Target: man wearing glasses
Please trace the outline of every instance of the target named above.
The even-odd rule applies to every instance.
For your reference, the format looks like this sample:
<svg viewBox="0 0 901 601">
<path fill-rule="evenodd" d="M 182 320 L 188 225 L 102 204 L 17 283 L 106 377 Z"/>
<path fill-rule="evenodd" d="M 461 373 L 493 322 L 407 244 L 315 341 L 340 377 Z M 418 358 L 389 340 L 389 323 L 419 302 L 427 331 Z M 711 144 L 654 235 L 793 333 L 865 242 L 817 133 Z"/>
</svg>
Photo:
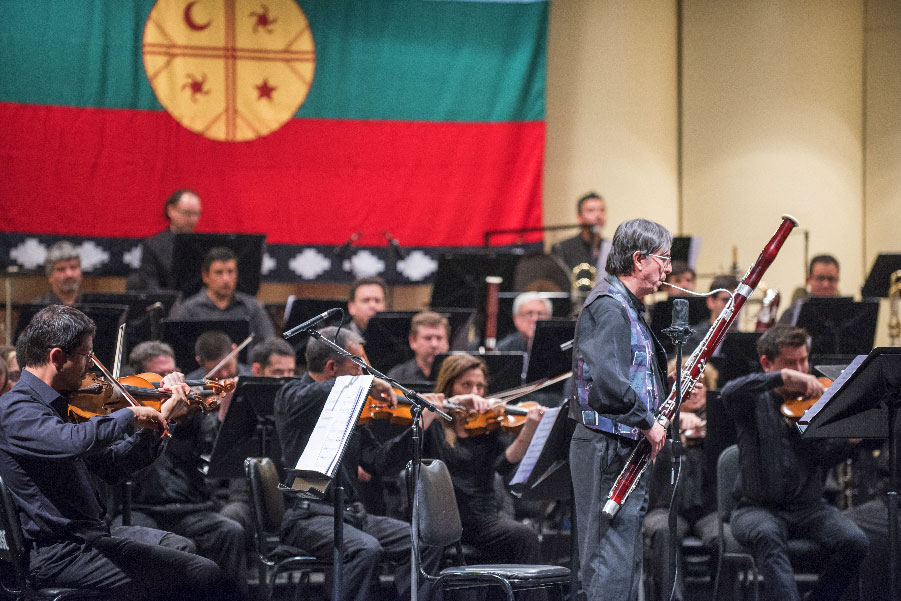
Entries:
<svg viewBox="0 0 901 601">
<path fill-rule="evenodd" d="M 577 422 L 570 448 L 570 463 L 578 525 L 581 583 L 590 600 L 635 601 L 638 597 L 642 558 L 641 524 L 648 501 L 648 478 L 641 479 L 614 519 L 608 520 L 602 512 L 608 493 L 641 437 L 648 438 L 654 458 L 665 443 L 665 427 L 655 419 L 655 411 L 665 396 L 666 355 L 644 320 L 643 297 L 657 291 L 671 270 L 672 233 L 659 224 L 642 219 L 623 222 L 616 230 L 606 264 L 607 275 L 592 290 L 577 320 L 574 344 L 573 364 L 575 393 L 570 402 L 569 416 Z"/>
<path fill-rule="evenodd" d="M 785 324 L 796 325 L 801 306 L 808 297 L 839 297 L 838 287 L 839 279 L 839 263 L 833 255 L 824 254 L 815 256 L 811 259 L 806 280 L 807 289 L 807 296 L 794 301 L 782 315 L 779 322 Z"/>
<path fill-rule="evenodd" d="M 54 304 L 37 313 L 18 339 L 17 357 L 24 367 L 18 384 L 0 398 L 0 477 L 13 495 L 29 552 L 30 586 L 87 588 L 103 590 L 118 598 L 139 599 L 182 598 L 195 600 L 228 598 L 222 571 L 211 561 L 193 554 L 194 545 L 189 540 L 167 532 L 135 526 L 109 527 L 105 508 L 91 482 L 94 476 L 112 483 L 153 462 L 161 449 L 160 432 L 165 430 L 167 421 L 185 413 L 187 391 L 180 373 L 162 381 L 173 392 L 158 411 L 146 406 L 128 407 L 78 423 L 65 421 L 70 396 L 81 387 L 82 380 L 92 363 L 94 322 L 78 309 Z"/>
<path fill-rule="evenodd" d="M 179 233 L 193 233 L 202 214 L 201 199 L 196 191 L 189 189 L 181 189 L 174 192 L 165 202 L 164 213 L 170 226 L 164 231 L 145 240 L 142 246 L 141 264 L 137 272 L 128 277 L 127 286 L 129 290 L 176 289 L 172 271 L 174 236 Z"/>
</svg>

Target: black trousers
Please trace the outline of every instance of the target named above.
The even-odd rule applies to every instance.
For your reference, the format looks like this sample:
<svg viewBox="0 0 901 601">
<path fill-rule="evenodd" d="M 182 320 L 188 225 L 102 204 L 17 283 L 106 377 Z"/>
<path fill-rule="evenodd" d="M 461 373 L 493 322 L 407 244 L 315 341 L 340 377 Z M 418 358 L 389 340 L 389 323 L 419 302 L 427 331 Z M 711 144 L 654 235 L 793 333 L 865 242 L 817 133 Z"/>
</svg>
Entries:
<svg viewBox="0 0 901 601">
<path fill-rule="evenodd" d="M 30 554 L 30 568 L 33 581 L 40 586 L 55 586 L 99 589 L 129 601 L 188 599 L 193 601 L 234 599 L 219 568 L 213 561 L 189 552 L 194 546 L 192 542 L 175 534 L 138 526 L 117 526 L 112 528 L 111 535 L 99 537 L 90 542 L 62 541 L 50 544 L 35 545 Z"/>
</svg>

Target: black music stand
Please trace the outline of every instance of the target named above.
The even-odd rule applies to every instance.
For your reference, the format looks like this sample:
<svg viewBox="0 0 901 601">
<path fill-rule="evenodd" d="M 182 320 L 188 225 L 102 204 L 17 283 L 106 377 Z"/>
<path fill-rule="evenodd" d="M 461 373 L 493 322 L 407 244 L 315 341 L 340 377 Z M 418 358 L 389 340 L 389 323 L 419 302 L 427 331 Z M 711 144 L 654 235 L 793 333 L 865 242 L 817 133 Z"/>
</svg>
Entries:
<svg viewBox="0 0 901 601">
<path fill-rule="evenodd" d="M 371 365 L 377 369 L 384 372 L 413 357 L 414 353 L 409 345 L 409 337 L 411 320 L 417 312 L 413 311 L 377 312 L 370 320 L 367 326 L 365 334 L 365 351 Z"/>
<path fill-rule="evenodd" d="M 474 325 L 477 312 L 474 308 L 442 307 L 430 307 L 430 310 L 440 314 L 448 319 L 451 327 L 450 350 L 466 350 L 470 347 L 468 338 L 471 327 Z"/>
<path fill-rule="evenodd" d="M 812 338 L 810 355 L 822 355 L 833 354 L 856 355 L 868 353 L 873 346 L 878 315 L 879 303 L 875 298 L 858 302 L 846 297 L 831 298 L 827 297 L 809 297 L 801 305 L 796 325 L 806 330 Z"/>
<path fill-rule="evenodd" d="M 476 308 L 485 306 L 486 289 L 485 278 L 489 276 L 500 276 L 503 280 L 500 291 L 512 291 L 513 279 L 516 265 L 525 252 L 521 249 L 513 249 L 507 252 L 492 249 L 479 252 L 455 253 L 444 253 L 439 255 L 438 266 L 434 279 L 430 306 L 442 307 Z"/>
<path fill-rule="evenodd" d="M 283 331 L 288 331 L 306 321 L 331 309 L 337 308 L 346 311 L 347 307 L 347 300 L 335 299 L 300 298 L 292 295 L 288 298 L 285 309 L 284 326 Z M 304 336 L 295 338 L 293 342 L 289 341 L 295 349 L 296 361 L 298 366 L 306 366 L 305 350 L 308 338 Z"/>
<path fill-rule="evenodd" d="M 168 315 L 181 293 L 174 290 L 153 290 L 147 291 L 116 293 L 86 293 L 81 295 L 81 302 L 93 304 L 99 303 L 106 304 L 124 305 L 128 306 L 126 341 L 129 349 L 141 341 L 161 339 L 160 323 L 161 319 Z"/>
<path fill-rule="evenodd" d="M 294 378 L 247 377 L 240 377 L 227 411 L 216 437 L 210 459 L 208 477 L 215 478 L 244 478 L 243 464 L 246 457 L 268 457 L 273 460 L 279 473 L 283 472 L 281 448 L 275 430 L 275 424 L 273 417 L 275 396 L 284 384 Z"/>
<path fill-rule="evenodd" d="M 189 373 L 199 367 L 195 359 L 194 345 L 198 337 L 206 331 L 221 331 L 228 335 L 234 344 L 240 344 L 248 335 L 250 331 L 249 318 L 240 318 L 239 319 L 207 320 L 162 319 L 160 323 L 162 340 L 170 344 L 175 352 L 176 366 L 184 373 Z M 247 363 L 247 347 L 239 355 L 239 361 Z"/>
<path fill-rule="evenodd" d="M 125 322 L 128 314 L 128 307 L 124 305 L 113 304 L 76 303 L 73 307 L 81 311 L 93 320 L 96 325 L 96 330 L 93 340 L 94 353 L 102 361 L 112 365 L 114 360 L 118 327 Z M 17 341 L 19 336 L 37 313 L 49 305 L 32 303 L 19 306 L 17 323 L 13 340 Z"/>
<path fill-rule="evenodd" d="M 255 296 L 259 288 L 262 263 L 266 236 L 262 234 L 202 234 L 192 233 L 174 235 L 173 258 L 173 276 L 176 287 L 187 297 L 196 293 L 202 288 L 201 269 L 203 260 L 207 252 L 214 247 L 225 247 L 234 251 L 237 256 L 238 275 L 237 290 Z"/>
<path fill-rule="evenodd" d="M 685 261 L 692 269 L 696 269 L 697 261 L 700 252 L 701 240 L 700 236 L 675 236 L 671 248 L 672 261 Z M 689 323 L 697 323 L 690 320 Z"/>
<path fill-rule="evenodd" d="M 897 601 L 899 593 L 898 583 L 899 553 L 897 500 L 898 490 L 898 442 L 901 425 L 898 420 L 898 412 L 901 407 L 901 347 L 877 347 L 865 356 L 861 355 L 849 366 L 827 391 L 799 420 L 798 426 L 805 438 L 861 438 L 888 439 L 890 485 L 887 493 L 888 503 L 889 546 L 891 581 L 890 598 Z"/>
<path fill-rule="evenodd" d="M 545 378 L 552 378 L 572 370 L 572 347 L 565 351 L 561 350 L 560 346 L 574 338 L 575 326 L 575 320 L 567 319 L 553 319 L 536 322 L 526 371 L 526 382 L 532 382 Z"/>
<path fill-rule="evenodd" d="M 756 347 L 757 342 L 763 333 L 749 332 L 730 332 L 725 335 L 720 347 L 720 359 L 716 366 L 719 371 L 717 386 L 720 390 L 729 381 L 743 376 L 762 371 Z"/>
<path fill-rule="evenodd" d="M 688 324 L 695 324 L 709 321 L 710 311 L 706 303 L 706 298 L 698 297 L 670 297 L 654 304 L 651 310 L 650 328 L 661 343 L 668 355 L 673 355 L 675 348 L 669 336 L 664 334 L 664 330 L 670 326 L 672 322 L 673 305 L 676 298 L 687 300 L 689 304 Z"/>
<path fill-rule="evenodd" d="M 891 277 L 894 272 L 901 269 L 901 254 L 896 254 L 882 253 L 877 256 L 864 284 L 861 290 L 861 294 L 862 298 L 887 297 L 888 295 Z"/>
<path fill-rule="evenodd" d="M 452 354 L 468 354 L 478 357 L 484 361 L 488 369 L 488 392 L 491 393 L 519 387 L 522 383 L 522 376 L 526 358 L 526 354 L 521 352 L 504 352 L 480 354 L 474 352 L 470 353 L 459 353 L 439 354 L 435 358 L 429 380 L 435 381 L 440 371 L 441 366 L 446 358 Z"/>
</svg>

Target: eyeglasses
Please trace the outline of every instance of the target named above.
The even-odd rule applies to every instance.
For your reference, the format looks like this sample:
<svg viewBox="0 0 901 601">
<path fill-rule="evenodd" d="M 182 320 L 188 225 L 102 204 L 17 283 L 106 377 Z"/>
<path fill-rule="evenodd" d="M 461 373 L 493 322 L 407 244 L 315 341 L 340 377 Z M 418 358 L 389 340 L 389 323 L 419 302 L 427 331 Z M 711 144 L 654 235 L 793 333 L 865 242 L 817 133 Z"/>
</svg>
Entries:
<svg viewBox="0 0 901 601">
<path fill-rule="evenodd" d="M 662 266 L 665 267 L 671 263 L 673 257 L 669 256 L 657 255 L 649 252 L 647 256 L 654 257 L 662 260 L 663 261 Z"/>
<path fill-rule="evenodd" d="M 84 352 L 78 351 L 73 351 L 69 354 L 75 354 L 84 356 L 88 358 L 90 358 L 93 354 L 93 348 L 88 351 Z"/>
<path fill-rule="evenodd" d="M 814 281 L 821 282 L 828 282 L 833 283 L 838 282 L 839 278 L 837 276 L 823 275 L 817 275 L 811 277 Z"/>
</svg>

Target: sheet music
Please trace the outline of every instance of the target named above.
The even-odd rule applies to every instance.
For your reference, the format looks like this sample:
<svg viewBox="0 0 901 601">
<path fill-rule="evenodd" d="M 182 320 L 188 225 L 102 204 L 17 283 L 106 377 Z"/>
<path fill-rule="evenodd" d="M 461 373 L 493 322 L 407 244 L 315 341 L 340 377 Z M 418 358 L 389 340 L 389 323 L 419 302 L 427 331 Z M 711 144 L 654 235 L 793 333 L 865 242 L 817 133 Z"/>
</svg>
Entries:
<svg viewBox="0 0 901 601">
<path fill-rule="evenodd" d="M 531 440 L 528 448 L 523 458 L 518 465 L 515 474 L 510 482 L 510 486 L 521 483 L 525 483 L 528 479 L 535 465 L 541 454 L 545 444 L 552 430 L 561 407 L 554 407 L 546 410 Z"/>
<path fill-rule="evenodd" d="M 297 475 L 291 488 L 302 490 L 311 487 L 323 492 L 331 479 L 335 476 L 349 438 L 362 410 L 374 379 L 370 374 L 363 376 L 341 376 L 337 378 L 325 404 L 309 440 L 294 469 Z"/>
<path fill-rule="evenodd" d="M 868 355 L 858 355 L 842 372 L 841 374 L 816 402 L 815 404 L 805 411 L 798 423 L 799 428 L 806 428 L 810 421 L 832 397 L 840 390 L 842 386 L 856 371 Z"/>
</svg>

